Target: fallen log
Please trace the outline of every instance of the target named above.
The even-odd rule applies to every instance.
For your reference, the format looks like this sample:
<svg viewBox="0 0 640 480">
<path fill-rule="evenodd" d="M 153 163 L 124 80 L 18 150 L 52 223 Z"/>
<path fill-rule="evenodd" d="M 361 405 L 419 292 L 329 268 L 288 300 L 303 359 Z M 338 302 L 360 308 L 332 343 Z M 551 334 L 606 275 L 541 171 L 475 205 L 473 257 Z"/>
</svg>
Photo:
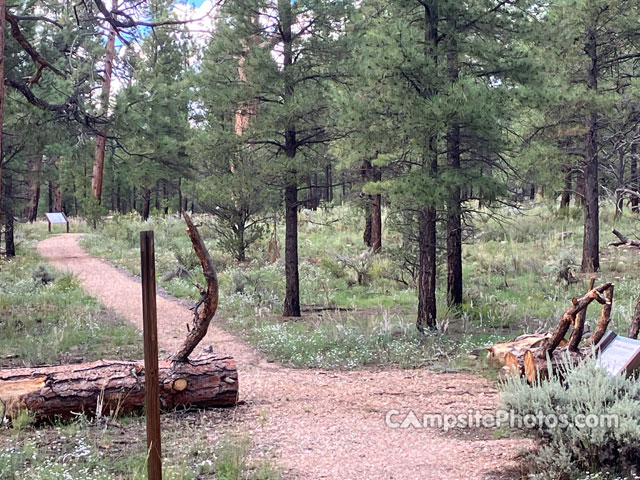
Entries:
<svg viewBox="0 0 640 480">
<path fill-rule="evenodd" d="M 640 248 L 640 241 L 630 239 L 615 229 L 611 232 L 620 240 L 616 242 L 609 242 L 608 246 L 627 246 L 635 248 Z"/>
<path fill-rule="evenodd" d="M 114 361 L 102 360 L 90 363 L 0 370 L 0 415 L 3 409 L 5 417 L 12 418 L 18 411 L 26 409 L 34 413 L 37 419 L 51 418 L 55 416 L 69 417 L 80 412 L 91 416 L 111 415 L 138 410 L 144 406 L 145 384 L 144 361 Z M 160 362 L 159 371 L 161 405 L 164 410 L 180 406 L 209 407 L 224 407 L 236 405 L 238 397 L 238 378 L 235 362 L 231 357 L 216 354 L 181 362 Z"/>
</svg>

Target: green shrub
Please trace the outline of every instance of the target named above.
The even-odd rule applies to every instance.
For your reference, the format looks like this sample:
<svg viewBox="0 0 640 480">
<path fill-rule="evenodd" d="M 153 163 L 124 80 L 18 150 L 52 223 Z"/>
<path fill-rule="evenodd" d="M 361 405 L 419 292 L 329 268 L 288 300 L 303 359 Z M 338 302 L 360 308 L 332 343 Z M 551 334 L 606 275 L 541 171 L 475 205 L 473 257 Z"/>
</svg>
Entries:
<svg viewBox="0 0 640 480">
<path fill-rule="evenodd" d="M 540 446 L 531 456 L 536 478 L 567 479 L 586 472 L 606 471 L 622 475 L 637 475 L 640 462 L 640 384 L 637 379 L 620 376 L 610 376 L 592 359 L 580 365 L 563 369 L 563 378 L 555 376 L 539 385 L 531 387 L 521 378 L 508 378 L 502 386 L 501 401 L 505 408 L 515 414 L 515 425 L 540 442 Z M 554 418 L 560 423 L 555 425 Z M 531 423 L 527 426 L 527 417 Z"/>
</svg>

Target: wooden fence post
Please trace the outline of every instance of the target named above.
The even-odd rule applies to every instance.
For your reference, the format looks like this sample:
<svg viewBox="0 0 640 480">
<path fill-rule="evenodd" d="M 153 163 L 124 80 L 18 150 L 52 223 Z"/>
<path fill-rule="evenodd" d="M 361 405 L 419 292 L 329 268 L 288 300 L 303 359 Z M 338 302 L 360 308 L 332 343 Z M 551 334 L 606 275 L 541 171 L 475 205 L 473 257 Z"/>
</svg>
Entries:
<svg viewBox="0 0 640 480">
<path fill-rule="evenodd" d="M 143 312 L 144 355 L 145 371 L 145 406 L 148 461 L 147 459 L 148 480 L 161 480 L 162 476 L 161 453 L 160 414 L 158 367 L 158 350 L 157 327 L 156 296 L 154 243 L 154 236 L 153 231 L 143 231 L 140 235 Z"/>
</svg>

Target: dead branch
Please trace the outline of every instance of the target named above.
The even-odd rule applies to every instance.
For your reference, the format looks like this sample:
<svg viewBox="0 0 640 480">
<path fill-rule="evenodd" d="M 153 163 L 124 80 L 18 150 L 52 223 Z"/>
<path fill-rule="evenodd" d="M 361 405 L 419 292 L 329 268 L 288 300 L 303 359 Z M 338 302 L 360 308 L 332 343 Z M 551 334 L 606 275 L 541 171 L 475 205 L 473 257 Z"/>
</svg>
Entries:
<svg viewBox="0 0 640 480">
<path fill-rule="evenodd" d="M 595 330 L 593 335 L 590 339 L 590 344 L 597 345 L 605 334 L 611 318 L 612 303 L 613 301 L 614 285 L 610 285 L 612 286 L 605 292 L 605 298 L 608 302 L 603 305 L 602 313 Z"/>
<path fill-rule="evenodd" d="M 35 63 L 39 64 L 43 68 L 48 68 L 58 75 L 65 76 L 62 72 L 56 68 L 37 51 L 23 35 L 20 29 L 18 19 L 7 11 L 5 9 L 5 19 L 11 26 L 11 32 L 14 39 L 18 42 L 25 52 L 27 52 Z"/>
<path fill-rule="evenodd" d="M 183 216 L 187 225 L 187 230 L 195 251 L 201 263 L 203 271 L 207 284 L 207 290 L 201 290 L 202 296 L 201 300 L 194 309 L 193 327 L 188 333 L 187 337 L 178 352 L 171 357 L 174 362 L 184 362 L 188 361 L 188 357 L 207 333 L 208 327 L 217 309 L 219 296 L 218 287 L 218 280 L 214 264 L 199 232 L 186 211 Z"/>
<path fill-rule="evenodd" d="M 618 242 L 609 242 L 608 246 L 620 246 L 624 245 L 636 248 L 640 248 L 640 241 L 632 240 L 628 238 L 621 233 L 615 229 L 613 229 L 612 232 L 619 240 Z"/>
<path fill-rule="evenodd" d="M 636 306 L 632 318 L 629 333 L 629 338 L 637 339 L 640 329 L 640 295 L 639 295 L 636 302 Z"/>
<path fill-rule="evenodd" d="M 605 283 L 590 291 L 585 295 L 579 299 L 573 298 L 571 307 L 565 311 L 551 337 L 540 350 L 538 354 L 539 358 L 546 358 L 547 355 L 551 355 L 565 336 L 571 324 L 576 324 L 576 315 L 581 311 L 587 308 L 590 303 L 594 300 L 604 305 L 609 301 L 602 297 L 602 293 L 609 289 L 614 285 L 611 283 Z"/>
<path fill-rule="evenodd" d="M 583 335 L 587 309 L 585 308 L 579 312 L 576 316 L 576 321 L 572 332 L 569 340 L 568 349 L 573 352 L 576 352 Z M 592 276 L 589 283 L 589 291 L 593 289 L 596 277 Z M 608 292 L 613 289 L 611 289 L 606 291 Z"/>
</svg>

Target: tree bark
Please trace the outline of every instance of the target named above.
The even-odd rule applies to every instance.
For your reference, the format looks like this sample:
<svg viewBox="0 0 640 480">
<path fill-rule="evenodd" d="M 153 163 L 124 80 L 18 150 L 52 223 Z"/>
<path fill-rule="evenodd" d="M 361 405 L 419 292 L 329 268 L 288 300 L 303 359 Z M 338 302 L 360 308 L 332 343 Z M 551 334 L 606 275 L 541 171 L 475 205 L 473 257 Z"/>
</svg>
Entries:
<svg viewBox="0 0 640 480">
<path fill-rule="evenodd" d="M 300 302 L 298 260 L 298 196 L 297 169 L 294 163 L 297 151 L 296 125 L 291 121 L 285 127 L 284 135 L 285 141 L 285 146 L 284 150 L 289 166 L 285 188 L 285 279 L 286 283 L 283 307 L 283 317 L 301 317 Z M 288 105 L 294 101 L 295 85 L 292 75 L 293 59 L 293 44 L 292 25 L 294 20 L 290 0 L 278 0 L 279 19 L 283 50 L 284 105 Z"/>
<path fill-rule="evenodd" d="M 0 17 L 0 99 L 0 225 L 2 220 L 2 216 L 4 212 L 3 203 L 3 168 L 4 164 L 3 145 L 3 134 L 4 116 L 5 94 L 4 82 L 5 74 L 5 46 L 6 24 L 6 18 L 3 13 Z M 6 8 L 6 0 L 0 0 L 0 12 L 5 12 Z"/>
<path fill-rule="evenodd" d="M 622 214 L 624 197 L 621 191 L 625 188 L 624 171 L 625 167 L 624 154 L 623 149 L 619 147 L 617 154 L 616 174 L 617 178 L 616 195 L 616 208 L 615 217 L 618 218 Z"/>
<path fill-rule="evenodd" d="M 202 300 L 193 308 L 194 316 L 192 327 L 179 351 L 171 358 L 175 361 L 186 362 L 198 343 L 203 339 L 207 332 L 211 320 L 215 314 L 218 304 L 218 281 L 215 266 L 201 236 L 188 214 L 184 212 L 183 217 L 187 225 L 187 230 L 194 249 L 196 254 L 200 260 L 207 286 L 206 290 L 201 290 Z"/>
<path fill-rule="evenodd" d="M 569 341 L 568 346 L 568 350 L 574 352 L 578 351 L 579 344 L 582 339 L 584 332 L 584 328 L 586 317 L 586 313 L 587 309 L 586 308 L 577 313 L 574 326 Z M 594 287 L 596 277 L 592 276 L 590 280 L 589 285 L 588 291 L 591 291 Z M 612 286 L 610 292 L 613 288 Z"/>
<path fill-rule="evenodd" d="M 418 308 L 416 325 L 419 331 L 423 332 L 426 328 L 433 329 L 437 328 L 436 281 L 436 249 L 437 215 L 435 206 L 428 204 L 420 210 L 418 215 L 419 231 L 418 240 L 419 244 L 418 263 Z M 433 0 L 424 3 L 424 49 L 425 57 L 430 58 L 437 63 L 437 46 L 439 17 L 437 1 Z M 423 167 L 429 176 L 434 177 L 438 174 L 438 161 L 436 143 L 436 137 L 432 135 L 426 141 L 423 162 Z"/>
<path fill-rule="evenodd" d="M 581 268 L 582 272 L 597 272 L 600 266 L 599 255 L 599 203 L 598 156 L 598 114 L 594 106 L 586 117 L 585 156 L 584 181 L 585 190 L 584 207 L 584 235 Z M 590 29 L 587 33 L 587 39 L 585 45 L 585 51 L 589 58 L 589 66 L 587 72 L 587 87 L 591 94 L 595 94 L 598 86 L 598 65 L 596 33 L 594 29 Z"/>
<path fill-rule="evenodd" d="M 613 287 L 611 283 L 606 283 L 591 290 L 585 295 L 579 299 L 573 298 L 571 307 L 565 311 L 551 337 L 540 350 L 537 356 L 541 358 L 546 358 L 546 355 L 551 355 L 564 338 L 570 326 L 576 324 L 576 315 L 582 310 L 587 308 L 590 303 L 594 300 L 606 306 L 608 300 L 600 294 Z"/>
<path fill-rule="evenodd" d="M 284 317 L 297 317 L 301 316 L 299 296 L 298 251 L 298 232 L 297 228 L 298 218 L 298 206 L 297 197 L 298 189 L 297 184 L 291 183 L 285 189 L 285 266 L 286 288 L 283 313 Z"/>
<path fill-rule="evenodd" d="M 640 192 L 640 188 L 639 184 L 637 166 L 637 142 L 633 141 L 631 145 L 630 152 L 630 168 L 631 172 L 630 181 L 631 185 L 630 186 L 631 190 L 635 192 Z M 637 213 L 638 211 L 639 199 L 637 195 L 632 195 L 630 200 L 631 202 L 631 208 L 633 212 Z"/>
<path fill-rule="evenodd" d="M 4 221 L 5 229 L 4 233 L 5 241 L 5 257 L 10 258 L 15 257 L 14 226 L 14 218 L 12 194 L 12 179 L 11 175 L 7 175 L 5 179 L 6 184 L 5 189 L 6 200 L 4 203 L 4 212 L 5 216 Z"/>
<path fill-rule="evenodd" d="M 141 216 L 144 221 L 148 220 L 150 212 L 151 196 L 151 190 L 148 188 L 144 188 L 142 196 L 142 211 Z"/>
<path fill-rule="evenodd" d="M 462 305 L 463 289 L 462 266 L 462 218 L 461 190 L 457 183 L 461 173 L 461 162 L 460 149 L 461 135 L 459 123 L 454 119 L 448 130 L 446 137 L 447 149 L 447 160 L 449 169 L 452 170 L 454 184 L 448 187 L 447 204 L 447 302 L 449 306 L 458 307 Z M 452 85 L 458 84 L 459 76 L 458 44 L 454 34 L 449 40 L 449 48 L 447 54 L 447 68 L 448 78 Z M 456 20 L 452 20 L 454 27 Z"/>
<path fill-rule="evenodd" d="M 106 47 L 104 76 L 101 95 L 101 107 L 105 116 L 109 115 L 108 114 L 113 64 L 115 56 L 115 42 L 116 34 L 115 29 L 111 24 L 108 36 Z M 101 204 L 102 198 L 102 191 L 107 130 L 105 126 L 98 136 L 97 135 L 94 156 L 92 183 L 92 193 Z M 117 2 L 114 2 L 114 9 L 117 9 Z"/>
<path fill-rule="evenodd" d="M 27 167 L 29 172 L 29 176 L 27 180 L 28 202 L 25 215 L 30 223 L 32 223 L 37 219 L 37 215 L 40 195 L 40 178 L 42 163 L 42 155 L 34 155 L 27 161 Z"/>
<path fill-rule="evenodd" d="M 144 405 L 145 386 L 144 361 L 116 361 L 102 360 L 90 363 L 0 370 L 0 409 L 4 405 L 6 417 L 10 418 L 25 409 L 34 413 L 37 419 L 48 419 L 56 416 L 69 417 L 79 412 L 91 415 L 109 415 L 141 409 Z M 236 405 L 238 397 L 238 378 L 235 363 L 230 356 L 210 355 L 195 360 L 184 362 L 160 362 L 159 369 L 160 390 L 162 407 L 167 410 L 182 405 L 201 407 L 222 407 Z"/>
<path fill-rule="evenodd" d="M 418 306 L 417 327 L 419 331 L 423 331 L 427 328 L 432 329 L 436 328 L 436 318 L 437 313 L 436 302 L 436 212 L 434 207 L 427 207 L 420 213 L 419 250 Z"/>
<path fill-rule="evenodd" d="M 565 176 L 564 184 L 564 189 L 561 195 L 560 209 L 565 209 L 569 208 L 570 204 L 572 189 L 572 173 L 571 168 L 567 168 Z"/>
<path fill-rule="evenodd" d="M 640 331 L 640 293 L 637 298 L 634 312 L 632 318 L 629 331 L 629 338 L 637 339 Z"/>
</svg>

